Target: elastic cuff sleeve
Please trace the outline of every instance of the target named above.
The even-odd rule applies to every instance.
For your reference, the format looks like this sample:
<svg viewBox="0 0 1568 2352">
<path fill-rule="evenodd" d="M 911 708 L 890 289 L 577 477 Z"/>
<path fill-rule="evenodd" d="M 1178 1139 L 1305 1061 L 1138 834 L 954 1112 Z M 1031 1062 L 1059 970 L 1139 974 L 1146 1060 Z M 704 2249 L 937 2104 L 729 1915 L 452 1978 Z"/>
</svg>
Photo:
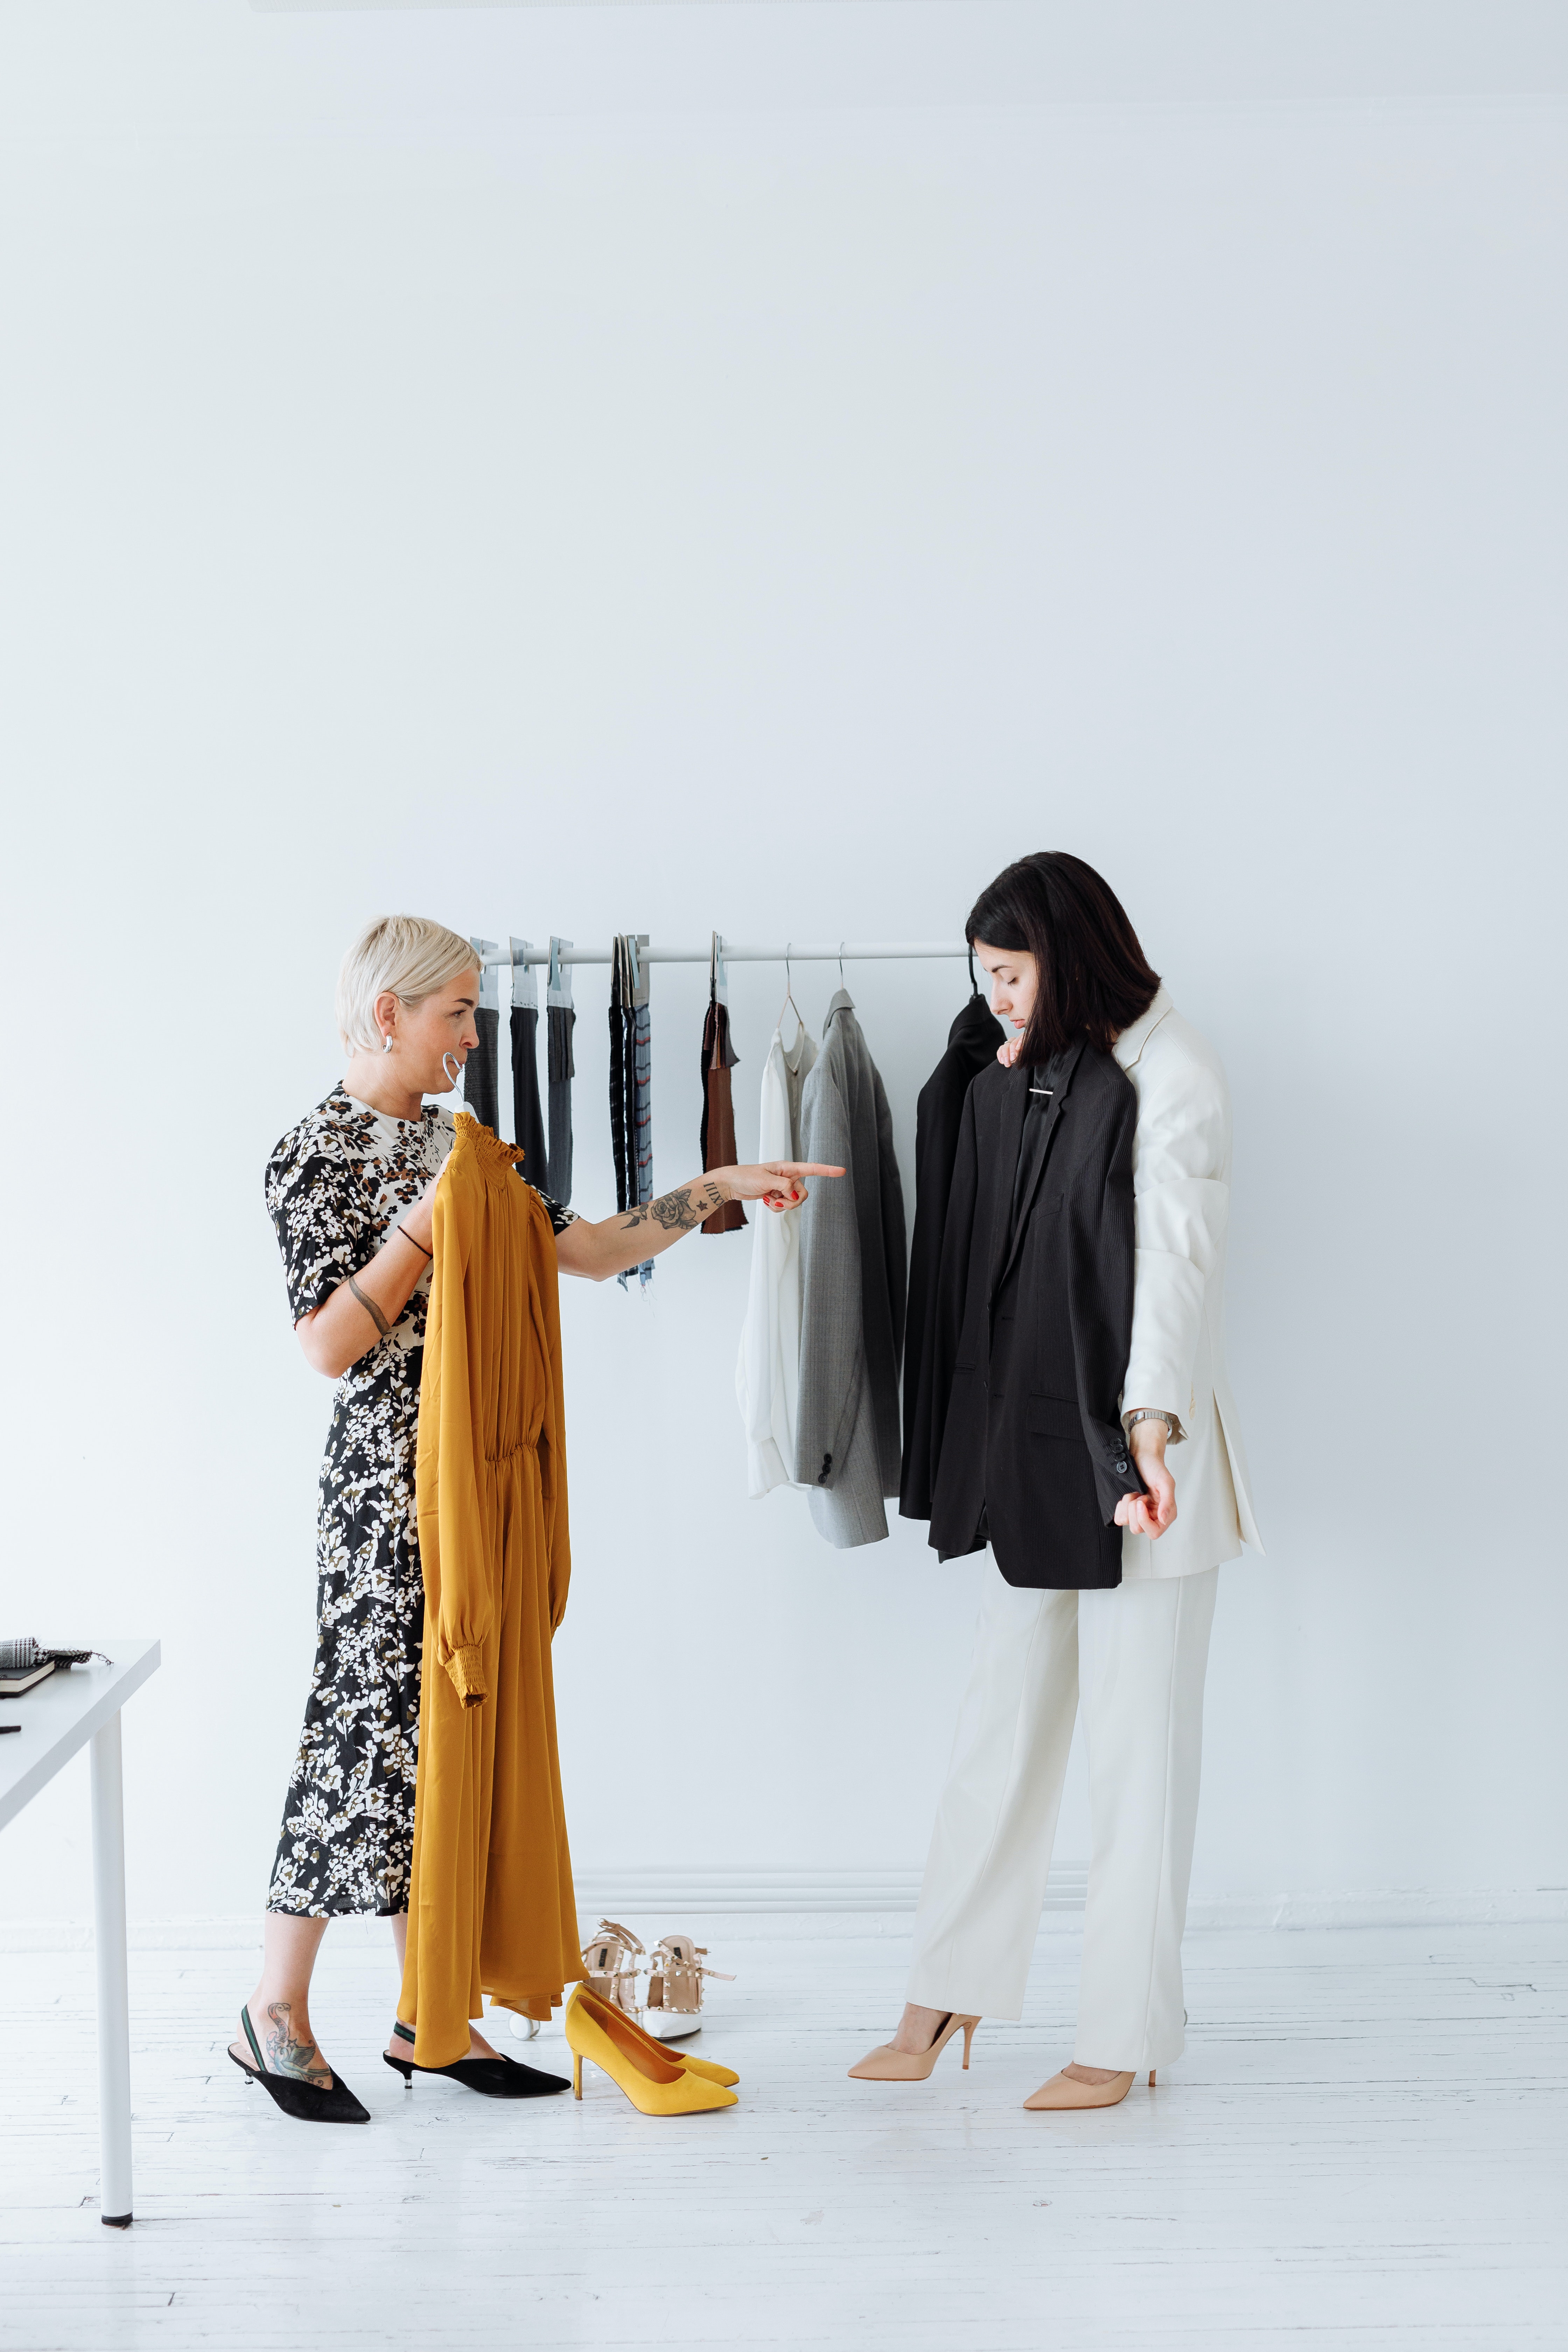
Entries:
<svg viewBox="0 0 1568 2352">
<path fill-rule="evenodd" d="M 481 1649 L 478 1644 L 456 1649 L 446 1662 L 447 1672 L 465 1706 L 478 1706 L 488 1695 Z"/>
</svg>

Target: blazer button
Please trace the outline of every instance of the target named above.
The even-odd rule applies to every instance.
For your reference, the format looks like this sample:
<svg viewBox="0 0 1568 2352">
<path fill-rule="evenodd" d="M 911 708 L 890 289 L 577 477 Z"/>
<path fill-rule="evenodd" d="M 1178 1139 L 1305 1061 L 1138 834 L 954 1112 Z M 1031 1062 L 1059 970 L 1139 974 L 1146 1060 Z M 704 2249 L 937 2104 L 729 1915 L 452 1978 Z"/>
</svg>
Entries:
<svg viewBox="0 0 1568 2352">
<path fill-rule="evenodd" d="M 1127 1458 L 1118 1458 L 1114 1465 L 1116 1470 L 1120 1474 L 1125 1474 L 1129 1468 L 1129 1464 Z"/>
</svg>

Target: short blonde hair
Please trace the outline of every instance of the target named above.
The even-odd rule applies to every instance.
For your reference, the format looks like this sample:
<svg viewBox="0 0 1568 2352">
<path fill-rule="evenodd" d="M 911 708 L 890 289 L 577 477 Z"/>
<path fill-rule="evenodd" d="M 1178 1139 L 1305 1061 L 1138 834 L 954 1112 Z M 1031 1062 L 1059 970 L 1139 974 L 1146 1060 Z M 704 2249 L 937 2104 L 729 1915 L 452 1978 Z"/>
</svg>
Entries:
<svg viewBox="0 0 1568 2352">
<path fill-rule="evenodd" d="M 469 941 L 439 923 L 406 914 L 379 918 L 367 926 L 342 960 L 336 992 L 337 1022 L 343 1045 L 350 1051 L 376 1051 L 383 1042 L 373 1013 L 378 995 L 390 992 L 411 1009 L 460 973 L 478 969 L 479 956 Z"/>
</svg>

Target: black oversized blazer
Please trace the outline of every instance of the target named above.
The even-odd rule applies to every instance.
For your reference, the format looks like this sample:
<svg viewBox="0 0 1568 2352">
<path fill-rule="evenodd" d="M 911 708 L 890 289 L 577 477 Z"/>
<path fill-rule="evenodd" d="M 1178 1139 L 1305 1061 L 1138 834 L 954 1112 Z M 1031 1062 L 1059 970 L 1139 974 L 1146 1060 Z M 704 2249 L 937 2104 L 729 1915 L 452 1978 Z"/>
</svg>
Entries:
<svg viewBox="0 0 1568 2352">
<path fill-rule="evenodd" d="M 976 1076 L 968 1093 L 949 1200 L 939 1281 L 932 1391 L 940 1433 L 929 1540 L 945 1559 L 991 1543 L 1001 1574 L 1013 1585 L 1043 1589 L 1103 1588 L 1120 1583 L 1121 1532 L 1112 1522 L 1119 1497 L 1143 1490 L 1118 1417 L 1131 1340 L 1134 1268 L 1132 1148 L 1138 1104 L 1132 1084 L 1113 1058 L 1082 1043 L 1058 1071 L 1039 1169 L 1014 1230 L 1011 1205 L 1032 1073 L 994 1064 Z"/>
<path fill-rule="evenodd" d="M 916 1210 L 911 1244 L 903 1370 L 904 1443 L 900 1495 L 900 1514 L 913 1520 L 929 1519 L 941 1422 L 933 1416 L 931 1394 L 931 1342 L 939 1310 L 941 1261 L 954 1163 L 968 1091 L 974 1078 L 992 1065 L 1005 1032 L 977 992 L 953 1019 L 945 1052 L 918 1097 L 916 1132 Z"/>
</svg>

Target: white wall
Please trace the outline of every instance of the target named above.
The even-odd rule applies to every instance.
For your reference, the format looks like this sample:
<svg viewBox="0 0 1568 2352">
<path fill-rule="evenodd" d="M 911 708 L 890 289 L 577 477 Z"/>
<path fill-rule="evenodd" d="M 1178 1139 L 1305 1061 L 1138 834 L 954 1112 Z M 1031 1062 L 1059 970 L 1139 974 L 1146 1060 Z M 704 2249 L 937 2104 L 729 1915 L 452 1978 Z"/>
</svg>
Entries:
<svg viewBox="0 0 1568 2352">
<path fill-rule="evenodd" d="M 297 1355 L 259 1186 L 268 1147 L 337 1075 L 331 989 L 342 945 L 370 913 L 409 906 L 489 935 L 955 935 L 977 887 L 1024 849 L 1068 845 L 1110 875 L 1182 1007 L 1223 1051 L 1237 1107 L 1231 1346 L 1269 1556 L 1226 1572 L 1213 1659 L 1200 1894 L 1562 1887 L 1565 1604 L 1555 1489 L 1563 1112 L 1552 1075 L 1562 927 L 1565 107 L 1520 76 L 1485 100 L 1372 92 L 1054 96 L 1026 18 L 949 9 L 254 16 L 227 6 L 91 9 L 26 0 L 5 14 L 0 366 L 10 965 L 6 1494 L 0 1628 L 76 1641 L 159 1632 L 166 1666 L 127 1718 L 133 1912 L 234 1914 L 260 1903 L 311 1654 L 313 1486 L 330 1394 Z M 852 1557 L 819 1546 L 796 1497 L 748 1505 L 731 1375 L 749 1244 L 697 1238 L 660 1265 L 648 1297 L 574 1288 L 565 1302 L 576 1579 L 556 1662 L 568 1810 L 584 1864 L 918 1864 L 965 1659 L 974 1567 L 939 1568 L 915 1527 Z M 963 992 L 955 966 L 851 971 L 909 1160 L 915 1097 Z M 657 1176 L 693 1171 L 702 974 L 659 970 L 653 992 Z M 85 1786 L 73 1775 L 9 1834 L 7 1895 L 23 1919 L 84 1911 Z M 579 975 L 578 1205 L 610 1208 L 602 973 Z M 733 986 L 742 1147 L 782 977 L 742 969 Z M 837 974 L 796 973 L 814 1026 Z"/>
</svg>

